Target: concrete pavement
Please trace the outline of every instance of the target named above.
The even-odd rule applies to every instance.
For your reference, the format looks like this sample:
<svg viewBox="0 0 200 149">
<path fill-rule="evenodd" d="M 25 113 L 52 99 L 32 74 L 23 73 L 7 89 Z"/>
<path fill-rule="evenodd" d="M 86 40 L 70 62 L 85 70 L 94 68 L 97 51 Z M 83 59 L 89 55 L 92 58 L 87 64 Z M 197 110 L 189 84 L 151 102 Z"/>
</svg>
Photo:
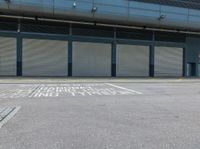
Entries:
<svg viewBox="0 0 200 149">
<path fill-rule="evenodd" d="M 17 114 L 4 125 L 0 130 L 0 149 L 80 149 L 172 149 L 198 149 L 200 145 L 200 84 L 199 80 L 190 82 L 190 80 L 184 81 L 179 80 L 173 81 L 159 81 L 155 82 L 149 81 L 130 81 L 114 82 L 108 81 L 111 85 L 104 83 L 79 81 L 81 82 L 67 82 L 55 83 L 60 81 L 55 79 L 53 83 L 50 81 L 38 81 L 34 83 L 31 81 L 26 82 L 26 79 L 18 80 L 14 79 L 16 84 L 12 84 L 12 82 L 6 82 L 10 84 L 0 84 L 0 108 L 5 107 L 21 107 Z M 29 96 L 33 94 L 37 96 Z"/>
</svg>

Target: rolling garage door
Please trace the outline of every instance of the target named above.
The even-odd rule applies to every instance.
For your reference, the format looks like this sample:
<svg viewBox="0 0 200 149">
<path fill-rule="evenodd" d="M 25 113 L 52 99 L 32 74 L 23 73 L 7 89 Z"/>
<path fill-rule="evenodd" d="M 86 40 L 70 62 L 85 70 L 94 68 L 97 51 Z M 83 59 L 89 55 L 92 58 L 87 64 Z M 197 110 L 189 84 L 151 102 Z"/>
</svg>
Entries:
<svg viewBox="0 0 200 149">
<path fill-rule="evenodd" d="M 68 45 L 66 41 L 51 40 L 37 39 L 23 39 L 23 76 L 67 76 L 68 74 L 68 54 L 67 49 Z"/>
<path fill-rule="evenodd" d="M 182 76 L 183 72 L 183 50 L 182 48 L 164 47 L 155 47 L 155 76 Z"/>
<path fill-rule="evenodd" d="M 116 75 L 119 76 L 149 76 L 149 46 L 145 46 L 129 45 L 117 45 L 117 54 L 116 71 Z"/>
<path fill-rule="evenodd" d="M 73 45 L 73 68 L 72 75 L 75 76 L 111 76 L 111 44 L 94 43 L 82 42 L 74 42 Z"/>
<path fill-rule="evenodd" d="M 16 76 L 16 38 L 10 38 L 4 37 L 0 37 L 0 76 Z"/>
</svg>

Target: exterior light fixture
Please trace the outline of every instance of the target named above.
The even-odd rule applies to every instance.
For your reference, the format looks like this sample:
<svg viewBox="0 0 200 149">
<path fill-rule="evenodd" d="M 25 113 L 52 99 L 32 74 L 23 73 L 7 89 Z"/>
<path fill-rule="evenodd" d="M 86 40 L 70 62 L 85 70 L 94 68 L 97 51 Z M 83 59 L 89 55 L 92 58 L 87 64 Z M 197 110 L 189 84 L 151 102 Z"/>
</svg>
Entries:
<svg viewBox="0 0 200 149">
<path fill-rule="evenodd" d="M 166 17 L 166 15 L 163 15 L 163 14 L 159 16 L 158 19 L 160 21 L 165 19 Z"/>
<path fill-rule="evenodd" d="M 76 8 L 77 5 L 75 1 L 73 4 L 73 8 Z"/>
<path fill-rule="evenodd" d="M 93 13 L 95 13 L 97 11 L 97 7 L 94 6 L 91 11 Z"/>
</svg>

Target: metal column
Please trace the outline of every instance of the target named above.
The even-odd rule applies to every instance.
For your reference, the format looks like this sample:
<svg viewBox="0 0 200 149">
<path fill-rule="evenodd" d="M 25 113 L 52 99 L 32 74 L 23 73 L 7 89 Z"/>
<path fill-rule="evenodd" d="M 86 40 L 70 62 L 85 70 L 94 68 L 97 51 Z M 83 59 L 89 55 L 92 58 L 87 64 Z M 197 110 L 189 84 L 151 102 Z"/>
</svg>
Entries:
<svg viewBox="0 0 200 149">
<path fill-rule="evenodd" d="M 110 69 L 112 69 L 111 73 L 112 71 L 112 77 L 116 77 L 116 43 L 115 40 L 112 44 L 112 55 L 111 53 L 112 57 L 112 68 Z"/>
<path fill-rule="evenodd" d="M 150 61 L 149 64 L 149 75 L 150 77 L 154 77 L 154 64 L 155 60 L 154 62 L 155 54 L 155 50 L 153 45 L 151 45 L 150 48 L 149 61 Z"/>
<path fill-rule="evenodd" d="M 21 33 L 21 26 L 19 22 L 18 26 L 18 30 L 17 33 L 18 31 L 17 36 L 17 64 L 16 62 L 17 66 L 16 65 L 17 68 L 17 76 L 22 76 L 22 39 L 20 31 Z"/>
</svg>

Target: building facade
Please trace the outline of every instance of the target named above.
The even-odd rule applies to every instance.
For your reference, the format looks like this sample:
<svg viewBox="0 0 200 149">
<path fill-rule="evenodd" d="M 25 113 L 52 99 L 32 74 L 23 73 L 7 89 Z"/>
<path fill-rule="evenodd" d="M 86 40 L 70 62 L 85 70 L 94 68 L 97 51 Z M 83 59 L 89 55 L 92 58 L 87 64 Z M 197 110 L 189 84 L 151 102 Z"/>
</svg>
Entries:
<svg viewBox="0 0 200 149">
<path fill-rule="evenodd" d="M 196 0 L 108 0 L 0 0 L 0 76 L 76 76 L 127 77 L 179 77 L 200 76 L 200 2 Z"/>
</svg>

